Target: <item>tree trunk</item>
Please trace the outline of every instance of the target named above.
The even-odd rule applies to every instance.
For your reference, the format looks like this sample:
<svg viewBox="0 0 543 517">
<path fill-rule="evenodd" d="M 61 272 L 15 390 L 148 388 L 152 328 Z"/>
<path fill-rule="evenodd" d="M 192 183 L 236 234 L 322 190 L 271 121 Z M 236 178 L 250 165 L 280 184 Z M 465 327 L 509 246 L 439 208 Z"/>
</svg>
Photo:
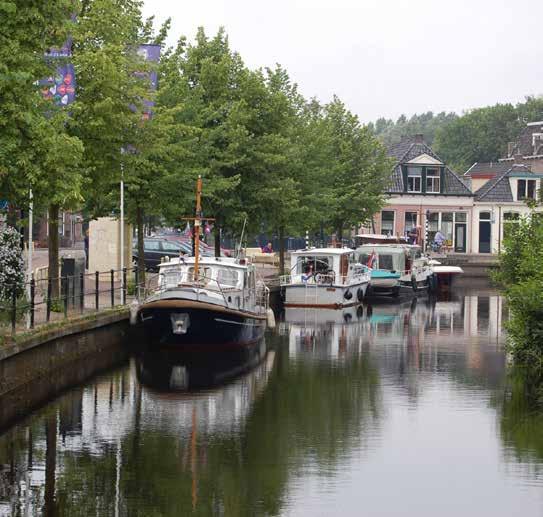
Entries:
<svg viewBox="0 0 543 517">
<path fill-rule="evenodd" d="M 220 229 L 218 226 L 215 226 L 214 235 L 214 239 L 215 257 L 220 257 L 221 253 Z"/>
<path fill-rule="evenodd" d="M 51 290 L 51 296 L 52 300 L 57 300 L 59 297 L 59 230 L 58 226 L 59 214 L 59 205 L 50 205 L 48 209 L 48 274 L 52 281 Z"/>
<path fill-rule="evenodd" d="M 284 274 L 285 266 L 285 257 L 284 234 L 284 227 L 280 225 L 278 233 L 279 241 L 279 273 L 280 275 Z"/>
<path fill-rule="evenodd" d="M 138 281 L 139 287 L 144 287 L 146 279 L 145 276 L 145 266 L 144 243 L 144 212 L 143 208 L 137 204 L 136 209 L 137 242 L 138 256 L 137 266 L 138 274 Z"/>
<path fill-rule="evenodd" d="M 343 244 L 342 242 L 343 238 L 343 223 L 339 223 L 337 229 L 337 233 L 338 247 L 340 247 L 341 248 Z"/>
</svg>

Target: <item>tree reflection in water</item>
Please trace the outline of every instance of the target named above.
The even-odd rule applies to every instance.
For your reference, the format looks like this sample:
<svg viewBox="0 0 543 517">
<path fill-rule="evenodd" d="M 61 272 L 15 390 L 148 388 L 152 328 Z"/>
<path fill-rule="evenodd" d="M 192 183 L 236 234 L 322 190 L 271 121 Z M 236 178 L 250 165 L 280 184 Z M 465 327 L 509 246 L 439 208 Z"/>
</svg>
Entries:
<svg viewBox="0 0 543 517">
<path fill-rule="evenodd" d="M 131 365 L 97 377 L 84 387 L 73 389 L 0 437 L 0 514 L 36 514 L 53 511 L 58 515 L 277 515 L 289 510 L 294 492 L 310 478 L 322 479 L 328 487 L 355 463 L 370 465 L 373 457 L 369 450 L 399 447 L 400 465 L 406 441 L 378 444 L 392 433 L 382 433 L 393 412 L 401 415 L 406 407 L 430 418 L 428 405 L 419 403 L 424 397 L 468 390 L 475 405 L 490 400 L 491 393 L 503 393 L 504 355 L 500 343 L 502 303 L 497 295 L 471 295 L 443 301 L 426 299 L 394 305 L 375 305 L 371 310 L 355 308 L 344 311 L 290 311 L 267 340 L 272 351 L 259 366 L 240 376 L 235 364 L 216 364 L 211 369 L 171 354 L 146 353 L 132 360 Z M 543 454 L 543 444 L 537 433 L 543 421 L 527 404 L 519 386 L 512 385 L 498 410 L 503 443 L 522 459 Z M 384 407 L 392 401 L 400 407 Z M 239 377 L 225 382 L 233 374 Z"/>
</svg>

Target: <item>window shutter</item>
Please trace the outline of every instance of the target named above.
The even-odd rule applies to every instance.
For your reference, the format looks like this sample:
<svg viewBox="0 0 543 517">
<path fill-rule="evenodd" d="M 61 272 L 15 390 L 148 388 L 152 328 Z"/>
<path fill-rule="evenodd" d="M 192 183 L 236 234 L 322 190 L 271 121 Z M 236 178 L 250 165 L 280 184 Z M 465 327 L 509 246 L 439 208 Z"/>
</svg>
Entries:
<svg viewBox="0 0 543 517">
<path fill-rule="evenodd" d="M 439 189 L 440 193 L 444 193 L 445 177 L 445 169 L 444 167 L 440 167 L 440 187 Z"/>
</svg>

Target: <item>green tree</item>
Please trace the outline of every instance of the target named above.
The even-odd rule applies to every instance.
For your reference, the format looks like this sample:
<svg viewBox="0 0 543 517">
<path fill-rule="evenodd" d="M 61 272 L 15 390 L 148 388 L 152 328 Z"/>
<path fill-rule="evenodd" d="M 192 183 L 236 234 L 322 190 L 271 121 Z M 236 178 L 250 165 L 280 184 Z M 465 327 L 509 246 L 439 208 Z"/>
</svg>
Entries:
<svg viewBox="0 0 543 517">
<path fill-rule="evenodd" d="M 495 277 L 502 286 L 510 307 L 512 317 L 508 323 L 509 339 L 509 346 L 516 363 L 533 367 L 536 370 L 542 371 L 543 365 L 543 299 L 541 295 L 543 287 L 543 227 L 540 213 L 533 212 L 531 218 L 520 221 L 504 241 L 504 250 L 500 256 L 500 268 Z"/>
<path fill-rule="evenodd" d="M 317 207 L 325 212 L 327 220 L 337 232 L 338 238 L 341 239 L 345 228 L 356 226 L 367 221 L 381 207 L 384 200 L 384 193 L 390 177 L 391 163 L 386 157 L 385 149 L 375 138 L 367 127 L 361 126 L 357 117 L 350 112 L 338 98 L 334 97 L 333 101 L 324 107 L 323 114 L 322 129 L 327 137 L 326 174 L 319 168 L 320 175 L 312 179 L 311 184 L 316 187 L 313 195 Z"/>
</svg>

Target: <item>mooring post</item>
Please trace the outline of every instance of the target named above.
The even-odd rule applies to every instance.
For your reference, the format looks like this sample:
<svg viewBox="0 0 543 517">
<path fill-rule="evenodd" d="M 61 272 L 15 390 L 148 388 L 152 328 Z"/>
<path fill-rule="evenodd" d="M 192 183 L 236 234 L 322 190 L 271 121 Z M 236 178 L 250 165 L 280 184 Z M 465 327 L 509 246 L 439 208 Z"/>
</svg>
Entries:
<svg viewBox="0 0 543 517">
<path fill-rule="evenodd" d="M 51 305 L 52 284 L 52 280 L 49 276 L 48 279 L 47 291 L 46 310 L 46 321 L 48 322 L 50 321 Z"/>
<path fill-rule="evenodd" d="M 34 328 L 35 318 L 35 280 L 33 272 L 31 275 L 30 286 L 30 328 Z"/>
<path fill-rule="evenodd" d="M 14 336 L 16 329 L 16 311 L 17 297 L 16 286 L 14 283 L 13 285 L 12 297 L 11 318 L 12 333 Z"/>
<path fill-rule="evenodd" d="M 111 269 L 110 272 L 110 284 L 111 302 L 111 306 L 114 307 L 114 273 L 115 273 L 113 269 Z"/>
<path fill-rule="evenodd" d="M 80 273 L 80 312 L 83 313 L 84 311 L 84 306 L 85 286 L 85 277 L 84 273 Z"/>
<path fill-rule="evenodd" d="M 99 310 L 99 273 L 97 270 L 95 273 L 95 306 L 96 310 Z"/>
<path fill-rule="evenodd" d="M 121 291 L 121 303 L 122 305 L 126 304 L 127 288 L 127 269 L 125 266 L 122 270 L 123 279 L 123 283 Z"/>
</svg>

